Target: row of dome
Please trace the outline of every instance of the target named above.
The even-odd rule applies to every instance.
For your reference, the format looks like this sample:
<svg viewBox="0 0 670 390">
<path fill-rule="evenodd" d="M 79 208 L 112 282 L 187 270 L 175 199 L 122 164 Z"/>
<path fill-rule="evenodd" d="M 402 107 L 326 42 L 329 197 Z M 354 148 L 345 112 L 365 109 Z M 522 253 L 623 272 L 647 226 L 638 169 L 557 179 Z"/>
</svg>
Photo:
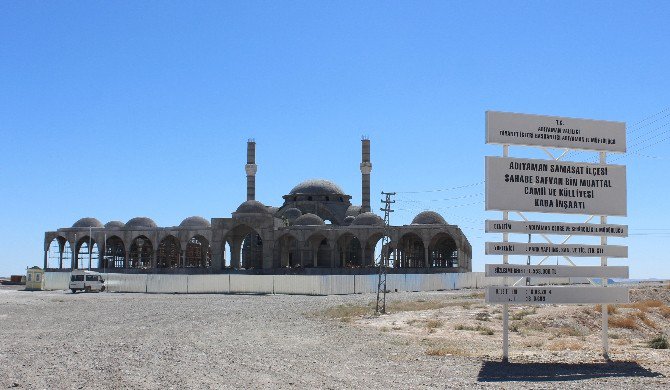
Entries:
<svg viewBox="0 0 670 390">
<path fill-rule="evenodd" d="M 79 220 L 73 224 L 72 228 L 106 228 L 110 229 L 121 228 L 132 228 L 140 230 L 157 228 L 156 223 L 151 219 L 147 217 L 139 217 L 133 218 L 125 223 L 118 221 L 111 221 L 103 225 L 97 218 L 87 217 Z M 282 217 L 286 219 L 291 225 L 298 226 L 308 226 L 325 225 L 324 220 L 317 215 L 310 213 L 303 214 L 298 208 L 289 208 L 282 213 Z M 384 225 L 383 219 L 377 215 L 371 212 L 360 213 L 357 216 L 349 215 L 344 219 L 344 225 L 363 226 L 379 226 Z M 437 213 L 432 211 L 425 211 L 420 213 L 413 219 L 411 224 L 416 225 L 447 224 L 443 217 Z M 193 216 L 185 219 L 180 223 L 179 227 L 186 228 L 208 228 L 211 226 L 210 222 L 203 218 L 198 216 Z M 266 213 L 270 212 L 263 205 L 263 212 Z M 256 201 L 249 201 L 244 203 L 252 202 L 261 203 Z"/>
<path fill-rule="evenodd" d="M 293 225 L 302 226 L 325 225 L 325 221 L 317 215 L 311 213 L 303 214 L 298 209 L 290 208 L 281 215 L 285 218 Z M 344 220 L 344 225 L 363 226 L 384 226 L 384 219 L 371 212 L 366 212 L 355 216 L 347 216 Z M 418 214 L 411 222 L 412 225 L 433 225 L 437 224 L 444 225 L 448 224 L 441 215 L 432 211 L 425 211 Z"/>
<path fill-rule="evenodd" d="M 377 215 L 370 212 L 360 213 L 361 206 L 352 205 L 347 209 L 344 225 L 384 225 L 383 219 Z M 309 213 L 303 215 L 302 211 L 297 208 L 287 208 L 279 216 L 287 219 L 292 225 L 321 225 L 325 224 L 323 220 L 315 214 Z M 278 209 L 274 207 L 268 207 L 256 200 L 250 200 L 243 203 L 237 208 L 236 213 L 255 214 L 276 214 Z M 422 211 L 411 221 L 413 225 L 447 224 L 446 220 L 439 214 L 433 211 Z"/>
<path fill-rule="evenodd" d="M 90 217 L 82 218 L 73 224 L 72 228 L 106 228 L 110 229 L 119 228 L 132 228 L 140 230 L 157 228 L 157 224 L 151 219 L 147 217 L 136 217 L 131 219 L 125 223 L 121 221 L 111 221 L 103 225 L 98 219 Z M 194 228 L 208 228 L 211 226 L 210 222 L 203 218 L 198 216 L 193 216 L 185 219 L 180 223 L 179 227 Z"/>
</svg>

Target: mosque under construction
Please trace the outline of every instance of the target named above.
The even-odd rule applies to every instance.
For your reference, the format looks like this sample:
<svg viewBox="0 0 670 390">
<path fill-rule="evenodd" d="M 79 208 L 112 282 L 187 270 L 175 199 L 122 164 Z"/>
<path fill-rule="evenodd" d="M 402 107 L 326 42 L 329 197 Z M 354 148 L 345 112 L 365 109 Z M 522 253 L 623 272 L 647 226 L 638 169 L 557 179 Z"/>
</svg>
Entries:
<svg viewBox="0 0 670 390">
<path fill-rule="evenodd" d="M 178 226 L 160 227 L 149 217 L 135 217 L 126 222 L 111 221 L 104 224 L 92 217 L 82 218 L 69 227 L 46 232 L 44 243 L 44 267 L 48 270 L 96 269 L 120 273 L 169 273 L 180 274 L 242 272 L 266 274 L 299 273 L 311 274 L 372 273 L 381 250 L 388 252 L 390 272 L 405 273 L 448 272 L 471 272 L 472 247 L 459 227 L 448 223 L 437 212 L 425 211 L 418 214 L 409 225 L 387 226 L 381 217 L 372 212 L 370 202 L 370 181 L 372 166 L 370 159 L 370 139 L 363 139 L 360 169 L 362 177 L 362 204 L 351 204 L 352 197 L 331 181 L 318 179 L 301 182 L 284 195 L 281 206 L 266 206 L 255 199 L 255 184 L 258 167 L 255 162 L 256 141 L 247 142 L 247 199 L 227 218 L 187 217 Z M 382 249 L 379 244 L 386 234 L 389 243 Z"/>
</svg>

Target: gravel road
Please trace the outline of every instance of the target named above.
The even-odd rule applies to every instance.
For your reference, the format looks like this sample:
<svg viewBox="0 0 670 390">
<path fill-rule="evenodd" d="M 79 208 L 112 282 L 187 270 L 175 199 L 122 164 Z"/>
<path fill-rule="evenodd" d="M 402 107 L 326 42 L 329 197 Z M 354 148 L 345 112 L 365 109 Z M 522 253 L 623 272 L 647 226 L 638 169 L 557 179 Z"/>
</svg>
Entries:
<svg viewBox="0 0 670 390">
<path fill-rule="evenodd" d="M 68 292 L 26 292 L 3 286 L 0 290 L 0 385 L 6 388 L 83 389 L 93 388 L 122 389 L 278 388 L 326 388 L 407 389 L 473 387 L 537 388 L 548 387 L 575 388 L 589 387 L 650 388 L 670 386 L 666 377 L 634 363 L 575 365 L 560 367 L 562 382 L 553 376 L 556 366 L 536 364 L 502 366 L 497 362 L 460 356 L 428 356 L 421 342 L 356 324 L 327 319 L 314 314 L 328 307 L 341 304 L 366 304 L 375 299 L 373 295 L 315 297 L 276 295 L 169 295 L 105 293 L 95 294 L 72 294 Z M 400 293 L 392 295 L 393 299 L 416 299 L 428 295 L 432 299 L 446 293 Z M 506 372 L 512 373 L 519 382 L 505 377 Z"/>
</svg>

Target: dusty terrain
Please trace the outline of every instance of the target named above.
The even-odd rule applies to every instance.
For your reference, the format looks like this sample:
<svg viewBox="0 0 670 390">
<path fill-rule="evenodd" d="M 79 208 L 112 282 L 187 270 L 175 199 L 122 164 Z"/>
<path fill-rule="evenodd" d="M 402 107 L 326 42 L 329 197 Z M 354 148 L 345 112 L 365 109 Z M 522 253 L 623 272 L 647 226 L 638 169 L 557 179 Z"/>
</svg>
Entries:
<svg viewBox="0 0 670 390">
<path fill-rule="evenodd" d="M 65 389 L 94 388 L 340 388 L 405 389 L 471 387 L 538 388 L 552 387 L 569 388 L 668 388 L 670 384 L 670 350 L 652 349 L 645 343 L 657 334 L 670 331 L 669 308 L 670 290 L 661 285 L 632 291 L 635 304 L 616 308 L 610 330 L 613 363 L 605 363 L 600 356 L 599 319 L 595 306 L 570 306 L 514 307 L 512 311 L 511 364 L 500 364 L 501 332 L 500 307 L 484 305 L 481 290 L 389 294 L 389 315 L 378 317 L 370 316 L 374 295 L 316 297 L 268 295 L 162 295 L 107 293 L 74 295 L 68 292 L 26 292 L 7 287 L 0 287 L 0 387 Z"/>
</svg>

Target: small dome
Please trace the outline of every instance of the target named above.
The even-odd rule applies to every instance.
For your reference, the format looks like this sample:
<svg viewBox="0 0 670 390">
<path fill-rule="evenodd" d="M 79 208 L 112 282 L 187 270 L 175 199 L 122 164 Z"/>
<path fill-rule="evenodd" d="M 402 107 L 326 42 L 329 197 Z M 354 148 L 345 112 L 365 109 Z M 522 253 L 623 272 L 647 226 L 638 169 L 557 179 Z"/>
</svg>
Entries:
<svg viewBox="0 0 670 390">
<path fill-rule="evenodd" d="M 98 219 L 90 217 L 84 217 L 86 218 L 82 218 L 75 222 L 72 226 L 74 228 L 84 228 L 93 227 L 98 228 L 103 227 L 103 225 Z"/>
<path fill-rule="evenodd" d="M 295 220 L 293 224 L 299 226 L 308 226 L 321 225 L 325 225 L 324 221 L 320 217 L 316 215 L 311 213 L 308 213 L 301 216 Z"/>
<path fill-rule="evenodd" d="M 336 184 L 330 181 L 322 179 L 312 179 L 301 182 L 297 185 L 290 191 L 289 195 L 330 195 L 334 194 L 339 195 L 344 194 L 344 191 Z"/>
<path fill-rule="evenodd" d="M 348 208 L 345 215 L 355 217 L 359 215 L 361 210 L 361 206 L 353 205 L 352 205 L 348 207 Z"/>
<path fill-rule="evenodd" d="M 361 214 L 360 214 L 352 221 L 351 225 L 362 226 L 384 226 L 384 220 L 377 215 L 371 212 L 366 212 Z"/>
<path fill-rule="evenodd" d="M 270 206 L 266 206 L 267 209 L 270 214 L 275 215 L 279 210 L 279 208 L 278 207 Z"/>
<path fill-rule="evenodd" d="M 236 213 L 247 213 L 266 214 L 269 212 L 265 205 L 259 201 L 253 200 L 249 200 L 244 202 L 237 208 Z"/>
<path fill-rule="evenodd" d="M 423 211 L 414 218 L 411 223 L 413 225 L 424 225 L 441 224 L 446 225 L 447 223 L 445 219 L 441 215 L 436 212 L 432 211 Z"/>
<path fill-rule="evenodd" d="M 294 221 L 301 216 L 302 216 L 302 211 L 296 208 L 288 208 L 282 213 L 282 217 L 286 218 L 289 222 L 293 222 Z"/>
<path fill-rule="evenodd" d="M 211 227 L 211 225 L 209 221 L 202 217 L 198 216 L 192 216 L 185 219 L 180 223 L 179 227 L 190 228 L 207 228 Z"/>
<path fill-rule="evenodd" d="M 343 223 L 343 224 L 347 226 L 352 224 L 351 223 L 355 220 L 355 217 L 353 216 L 348 216 L 344 218 Z"/>
<path fill-rule="evenodd" d="M 121 221 L 110 221 L 103 226 L 108 229 L 113 229 L 122 228 L 126 225 Z"/>
<path fill-rule="evenodd" d="M 142 229 L 149 229 L 156 228 L 157 226 L 155 222 L 151 219 L 147 217 L 135 217 L 130 220 L 126 223 L 125 227 L 129 228 Z"/>
</svg>

